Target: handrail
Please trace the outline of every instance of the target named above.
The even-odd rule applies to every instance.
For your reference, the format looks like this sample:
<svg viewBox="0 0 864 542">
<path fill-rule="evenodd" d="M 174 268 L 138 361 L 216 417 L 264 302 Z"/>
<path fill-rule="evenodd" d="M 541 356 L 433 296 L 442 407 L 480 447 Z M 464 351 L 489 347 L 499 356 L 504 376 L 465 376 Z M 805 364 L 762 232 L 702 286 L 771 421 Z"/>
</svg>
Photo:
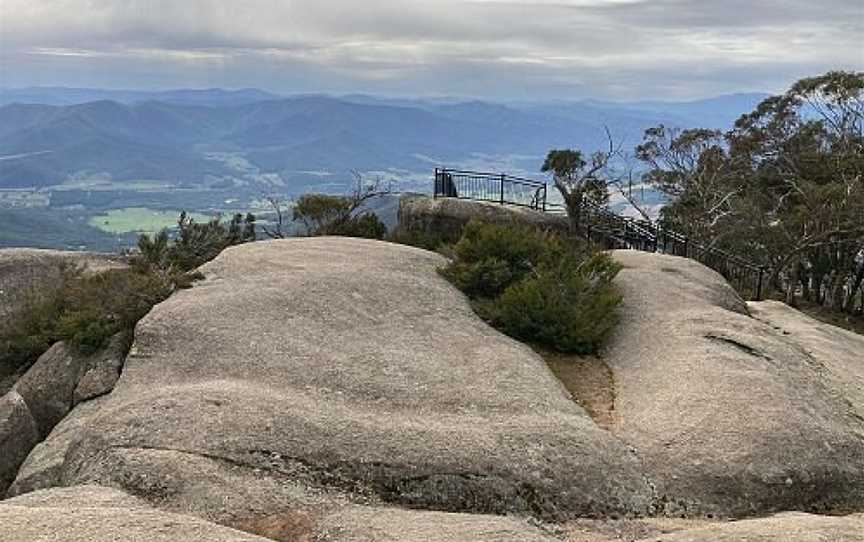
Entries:
<svg viewBox="0 0 864 542">
<path fill-rule="evenodd" d="M 627 248 L 651 252 L 661 252 L 696 260 L 724 275 L 730 282 L 737 281 L 739 291 L 752 293 L 752 299 L 760 300 L 766 268 L 723 250 L 698 243 L 683 234 L 644 220 L 621 216 L 600 205 L 589 205 L 583 234 L 591 243 L 595 237 L 600 237 L 611 248 Z M 528 207 L 545 213 L 566 214 L 567 210 L 563 204 L 547 202 L 547 186 L 545 182 L 498 173 L 479 172 L 436 167 L 434 197 L 456 198 L 490 202 Z"/>
<path fill-rule="evenodd" d="M 462 170 L 446 168 L 436 170 L 445 173 L 463 175 L 484 176 L 492 178 L 500 178 L 504 176 L 506 180 L 518 182 L 535 186 L 541 186 L 546 187 L 546 183 L 542 181 L 538 181 L 534 179 L 530 179 L 514 176 L 508 174 L 500 173 L 480 172 L 469 170 Z"/>
</svg>

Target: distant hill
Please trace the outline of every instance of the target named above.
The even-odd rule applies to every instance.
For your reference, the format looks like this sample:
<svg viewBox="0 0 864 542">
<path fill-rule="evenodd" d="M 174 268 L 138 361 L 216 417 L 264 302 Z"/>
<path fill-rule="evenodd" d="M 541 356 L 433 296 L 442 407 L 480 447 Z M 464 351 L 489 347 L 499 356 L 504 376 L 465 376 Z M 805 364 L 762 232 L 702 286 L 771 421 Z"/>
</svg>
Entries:
<svg viewBox="0 0 864 542">
<path fill-rule="evenodd" d="M 603 145 L 605 125 L 629 148 L 638 143 L 645 128 L 658 124 L 729 128 L 737 117 L 753 108 L 763 95 L 737 95 L 686 103 L 645 102 L 626 104 L 602 102 L 494 103 L 451 99 L 423 100 L 388 99 L 357 95 L 341 98 L 319 95 L 278 98 L 262 91 L 186 90 L 155 93 L 77 89 L 28 89 L 1 92 L 2 101 L 43 101 L 37 104 L 14 103 L 0 107 L 0 188 L 38 188 L 59 184 L 68 178 L 99 174 L 117 183 L 145 180 L 200 186 L 208 179 L 237 179 L 238 185 L 254 191 L 262 175 L 291 188 L 304 172 L 343 173 L 352 168 L 370 171 L 428 172 L 435 165 L 464 165 L 536 172 L 547 149 L 576 146 L 588 152 Z M 62 105 L 56 103 L 102 96 L 99 100 Z M 316 177 L 305 177 L 304 186 L 315 182 Z"/>
<path fill-rule="evenodd" d="M 157 101 L 178 104 L 216 106 L 225 106 L 240 105 L 267 100 L 280 99 L 279 95 L 256 89 L 227 90 L 221 89 L 185 89 L 165 91 L 146 91 L 53 87 L 32 87 L 13 89 L 0 89 L 0 106 L 12 104 L 73 105 L 96 101 L 109 100 L 127 104 L 149 101 Z"/>
</svg>

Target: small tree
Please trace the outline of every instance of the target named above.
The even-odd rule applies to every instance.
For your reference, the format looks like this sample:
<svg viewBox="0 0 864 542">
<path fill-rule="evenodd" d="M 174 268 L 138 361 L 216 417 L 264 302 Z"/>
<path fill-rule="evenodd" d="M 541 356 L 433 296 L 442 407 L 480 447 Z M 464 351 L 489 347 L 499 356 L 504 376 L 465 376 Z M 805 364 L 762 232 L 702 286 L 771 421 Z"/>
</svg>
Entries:
<svg viewBox="0 0 864 542">
<path fill-rule="evenodd" d="M 293 221 L 302 223 L 304 232 L 309 235 L 340 235 L 381 239 L 386 233 L 386 227 L 373 212 L 359 212 L 370 200 L 390 193 L 391 189 L 384 187 L 380 178 L 367 183 L 359 172 L 353 172 L 354 182 L 351 192 L 346 195 L 306 194 L 298 199 L 293 209 Z M 275 224 L 271 227 L 261 227 L 265 234 L 271 238 L 286 238 L 288 230 L 281 202 L 275 198 L 268 198 L 276 216 Z"/>
<path fill-rule="evenodd" d="M 554 185 L 563 198 L 569 218 L 571 234 L 578 234 L 583 226 L 586 208 L 607 205 L 609 198 L 609 186 L 618 186 L 624 194 L 620 178 L 612 174 L 610 164 L 614 158 L 624 158 L 620 144 L 616 145 L 608 128 L 604 130 L 608 143 L 607 149 L 595 152 L 587 158 L 579 149 L 556 149 L 549 151 L 541 169 L 545 173 L 551 173 Z"/>
</svg>

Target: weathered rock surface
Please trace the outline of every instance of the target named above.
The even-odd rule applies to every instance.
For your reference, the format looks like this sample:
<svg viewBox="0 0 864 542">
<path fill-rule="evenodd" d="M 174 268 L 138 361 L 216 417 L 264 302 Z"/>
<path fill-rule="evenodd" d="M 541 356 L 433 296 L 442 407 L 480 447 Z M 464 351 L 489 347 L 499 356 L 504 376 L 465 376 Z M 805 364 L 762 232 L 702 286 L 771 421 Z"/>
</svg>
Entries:
<svg viewBox="0 0 864 542">
<path fill-rule="evenodd" d="M 14 480 L 20 466 L 39 439 L 38 428 L 23 398 L 16 392 L 12 391 L 0 398 L 0 495 L 4 492 L 6 487 Z"/>
<path fill-rule="evenodd" d="M 772 517 L 717 524 L 701 528 L 685 530 L 663 536 L 643 539 L 647 542 L 812 542 L 818 541 L 831 542 L 857 542 L 864 541 L 864 516 L 858 515 L 842 517 L 822 516 L 800 513 L 784 513 Z"/>
<path fill-rule="evenodd" d="M 536 353 L 479 322 L 464 298 L 434 272 L 444 260 L 432 253 L 385 243 L 337 237 L 266 242 L 232 248 L 202 269 L 208 279 L 160 304 L 138 325 L 134 347 L 112 392 L 104 395 L 120 366 L 108 356 L 80 365 L 77 379 L 61 379 L 65 405 L 87 397 L 30 453 L 8 495 L 20 497 L 0 503 L 0 524 L 21 530 L 24 542 L 62 537 L 66 540 L 211 540 L 374 541 L 525 541 L 632 542 L 862 540 L 862 514 L 834 517 L 795 513 L 742 521 L 601 520 L 552 526 L 535 521 L 661 513 L 692 516 L 742 517 L 789 509 L 836 512 L 860 511 L 864 505 L 864 338 L 814 321 L 776 302 L 744 303 L 719 275 L 690 260 L 620 250 L 614 256 L 626 266 L 618 280 L 625 298 L 621 325 L 604 355 L 614 386 L 613 409 L 601 430 L 569 396 Z M 74 486 L 64 490 L 36 491 L 51 486 Z"/>
<path fill-rule="evenodd" d="M 553 542 L 561 539 L 521 519 L 495 516 L 414 511 L 389 508 L 356 507 L 342 510 L 323 518 L 316 530 L 316 539 L 337 542 Z"/>
<path fill-rule="evenodd" d="M 189 516 L 162 512 L 144 506 L 136 500 L 119 492 L 97 487 L 78 487 L 68 490 L 51 490 L 0 502 L 0 542 L 42 542 L 50 540 L 61 540 L 65 542 L 108 542 L 121 540 L 127 542 L 267 542 L 267 539 L 220 526 Z"/>
<path fill-rule="evenodd" d="M 104 348 L 86 359 L 83 373 L 77 383 L 73 392 L 72 401 L 73 406 L 85 401 L 88 401 L 106 394 L 112 391 L 122 371 L 129 345 L 129 340 L 125 334 L 121 333 L 114 336 Z"/>
<path fill-rule="evenodd" d="M 28 450 L 32 450 L 17 470 L 17 476 L 13 473 L 14 482 L 9 487 L 6 493 L 10 498 L 34 491 L 41 488 L 49 488 L 62 485 L 62 468 L 69 446 L 89 420 L 95 414 L 104 398 L 100 398 L 76 406 L 74 410 L 75 415 L 69 415 L 55 427 L 46 440 L 38 443 L 38 438 L 30 443 Z M 33 434 L 38 437 L 38 430 Z M 1 485 L 0 489 L 7 486 Z"/>
<path fill-rule="evenodd" d="M 58 342 L 40 357 L 35 363 L 18 381 L 13 388 L 24 398 L 39 428 L 43 438 L 66 416 L 75 404 L 105 394 L 111 390 L 119 377 L 128 345 L 127 340 L 123 334 L 117 334 L 101 351 L 89 356 L 82 355 L 63 342 Z"/>
<path fill-rule="evenodd" d="M 783 303 L 775 301 L 748 302 L 749 311 L 753 317 L 765 323 L 783 335 L 788 342 L 796 346 L 810 358 L 819 372 L 850 404 L 857 416 L 864 419 L 864 336 L 833 326 L 822 323 Z"/>
<path fill-rule="evenodd" d="M 661 508 L 674 513 L 744 516 L 791 509 L 814 511 L 860 509 L 864 504 L 864 438 L 862 358 L 864 338 L 850 334 L 839 335 L 832 327 L 811 322 L 812 334 L 791 336 L 749 315 L 747 307 L 719 275 L 691 260 L 630 251 L 615 251 L 615 256 L 625 267 L 618 279 L 624 298 L 621 323 L 604 356 L 614 373 L 616 396 L 614 433 L 635 448 L 656 488 Z"/>
<path fill-rule="evenodd" d="M 66 416 L 73 406 L 73 394 L 85 366 L 85 358 L 77 353 L 63 342 L 58 342 L 42 355 L 35 363 L 18 381 L 13 388 L 26 402 L 39 428 L 41 438 L 45 438 L 53 428 L 58 423 Z"/>
<path fill-rule="evenodd" d="M 503 224 L 529 224 L 554 231 L 567 232 L 569 227 L 566 217 L 548 214 L 517 206 L 503 206 L 492 202 L 461 200 L 450 198 L 433 198 L 421 195 L 405 195 L 400 200 L 398 217 L 401 228 L 439 235 L 448 239 L 458 239 L 464 226 L 474 218 L 490 223 Z"/>
<path fill-rule="evenodd" d="M 219 520 L 240 517 L 248 505 L 258 514 L 308 502 L 314 495 L 337 491 L 348 499 L 392 503 L 448 511 L 534 514 L 543 517 L 646 513 L 653 497 L 635 456 L 614 437 L 598 428 L 530 349 L 494 331 L 476 317 L 464 297 L 435 273 L 444 260 L 434 254 L 404 246 L 352 239 L 318 238 L 256 243 L 230 249 L 202 268 L 207 280 L 157 306 L 137 327 L 135 342 L 117 386 L 68 440 L 59 477 L 64 484 L 93 483 L 118 487 L 175 511 L 192 510 L 199 501 L 220 503 Z M 54 436 L 32 458 L 52 449 Z M 81 415 L 77 409 L 70 415 L 70 428 Z"/>
<path fill-rule="evenodd" d="M 653 518 L 618 520 L 580 520 L 566 526 L 563 539 L 569 542 L 817 542 L 861 542 L 864 538 L 864 515 L 836 516 L 822 516 L 803 513 L 783 513 L 769 517 L 737 521 L 689 520 L 666 518 Z"/>
<path fill-rule="evenodd" d="M 119 376 L 128 346 L 128 341 L 123 334 L 118 334 L 100 351 L 90 356 L 81 355 L 62 342 L 55 344 L 17 381 L 12 390 L 0 399 L 0 405 L 17 405 L 10 411 L 10 416 L 0 416 L 0 435 L 18 435 L 0 449 L 7 449 L 8 453 L 0 455 L 4 467 L 0 467 L 0 495 L 5 494 L 10 483 L 18 477 L 17 488 L 10 491 L 14 494 L 35 484 L 54 482 L 58 477 L 58 453 L 68 445 L 65 431 L 59 432 L 57 438 L 27 462 L 17 476 L 18 468 L 35 445 L 47 437 L 58 423 L 65 418 L 75 404 L 95 398 L 110 391 Z M 66 426 L 73 427 L 80 424 L 73 417 Z M 30 430 L 24 431 L 22 423 L 35 431 L 32 438 Z"/>
</svg>

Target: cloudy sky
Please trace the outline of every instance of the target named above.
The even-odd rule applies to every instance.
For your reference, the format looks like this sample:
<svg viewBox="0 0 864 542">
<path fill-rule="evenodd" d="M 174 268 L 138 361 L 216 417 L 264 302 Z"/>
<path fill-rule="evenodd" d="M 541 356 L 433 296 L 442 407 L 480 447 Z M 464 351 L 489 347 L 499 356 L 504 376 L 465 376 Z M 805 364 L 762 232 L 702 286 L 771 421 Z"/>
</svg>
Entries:
<svg viewBox="0 0 864 542">
<path fill-rule="evenodd" d="M 257 87 L 279 92 L 369 92 L 396 95 L 452 95 L 500 98 L 682 99 L 745 91 L 779 91 L 798 78 L 834 69 L 864 69 L 864 0 L 176 0 L 0 0 L 0 87 L 51 85 L 149 89 L 191 87 Z"/>
</svg>

